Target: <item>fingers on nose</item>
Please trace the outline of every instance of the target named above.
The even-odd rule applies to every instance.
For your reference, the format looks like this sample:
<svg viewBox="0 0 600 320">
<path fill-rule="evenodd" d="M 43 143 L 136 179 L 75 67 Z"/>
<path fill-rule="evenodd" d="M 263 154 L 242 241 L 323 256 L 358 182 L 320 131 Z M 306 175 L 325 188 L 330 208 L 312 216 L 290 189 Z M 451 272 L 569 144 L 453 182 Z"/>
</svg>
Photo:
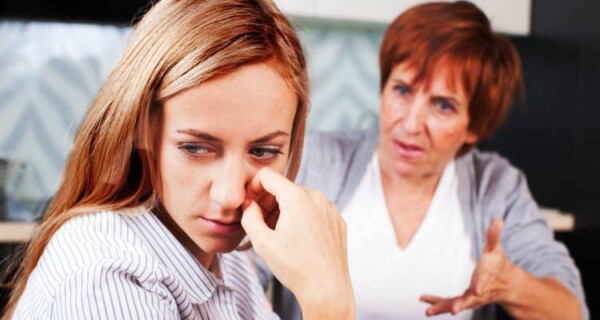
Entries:
<svg viewBox="0 0 600 320">
<path fill-rule="evenodd" d="M 212 199 L 226 209 L 234 209 L 240 207 L 243 203 L 246 197 L 246 185 L 249 179 L 242 173 L 235 173 L 231 172 L 231 174 L 225 174 L 214 178 L 211 186 L 210 193 Z"/>
</svg>

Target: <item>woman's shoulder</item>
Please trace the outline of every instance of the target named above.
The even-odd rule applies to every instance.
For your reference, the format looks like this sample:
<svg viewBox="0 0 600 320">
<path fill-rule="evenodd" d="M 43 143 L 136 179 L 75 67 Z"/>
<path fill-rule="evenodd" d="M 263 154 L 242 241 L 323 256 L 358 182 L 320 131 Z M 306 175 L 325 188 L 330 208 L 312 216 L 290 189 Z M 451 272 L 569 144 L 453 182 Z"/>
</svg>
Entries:
<svg viewBox="0 0 600 320">
<path fill-rule="evenodd" d="M 52 312 L 77 314 L 80 319 L 82 314 L 107 311 L 106 306 L 134 307 L 131 303 L 135 303 L 138 309 L 148 303 L 152 304 L 153 309 L 145 310 L 151 313 L 157 310 L 169 314 L 175 310 L 171 304 L 173 297 L 164 285 L 169 280 L 173 285 L 173 274 L 160 259 L 142 235 L 153 236 L 151 228 L 157 227 L 158 221 L 151 212 L 142 210 L 122 210 L 118 211 L 101 211 L 82 214 L 69 220 L 57 230 L 48 243 L 37 265 L 28 280 L 26 288 L 19 302 L 18 312 L 28 316 L 22 317 L 48 318 Z M 120 300 L 119 295 L 129 295 L 133 300 Z"/>
<path fill-rule="evenodd" d="M 526 177 L 522 171 L 513 165 L 505 158 L 496 153 L 473 150 L 457 160 L 457 169 L 461 190 L 469 191 L 462 194 L 468 197 L 467 202 L 472 209 L 486 217 L 482 222 L 481 226 L 487 229 L 488 222 L 494 219 L 503 218 L 507 226 L 515 224 L 522 224 L 526 221 L 543 222 L 543 218 L 529 189 Z"/>
<path fill-rule="evenodd" d="M 132 219 L 133 215 L 126 215 L 113 211 L 99 211 L 80 215 L 69 220 L 57 230 L 48 243 L 36 267 L 35 273 L 47 279 L 46 285 L 49 292 L 57 290 L 71 275 L 82 272 L 92 272 L 92 270 L 111 269 L 130 272 L 139 276 L 153 273 L 158 266 L 157 262 L 128 220 Z"/>
<path fill-rule="evenodd" d="M 344 131 L 330 132 L 314 131 L 307 134 L 305 140 L 305 149 L 310 150 L 317 148 L 329 151 L 328 154 L 333 154 L 330 152 L 335 151 L 343 153 L 354 150 L 358 148 L 372 146 L 376 146 L 378 139 L 378 135 L 376 131 Z"/>
<path fill-rule="evenodd" d="M 359 172 L 370 160 L 378 142 L 378 135 L 376 131 L 348 131 L 346 132 L 312 132 L 306 135 L 300 171 L 298 177 L 298 181 L 302 183 L 306 182 L 311 183 L 315 186 L 319 186 L 322 184 L 321 180 L 326 172 L 329 178 L 347 174 L 351 168 L 359 168 Z"/>
<path fill-rule="evenodd" d="M 505 157 L 496 152 L 492 151 L 484 151 L 477 149 L 473 149 L 466 154 L 462 156 L 457 159 L 457 163 L 460 162 L 467 163 L 472 166 L 475 171 L 482 173 L 484 172 L 489 173 L 495 173 L 507 171 L 518 171 L 518 169 L 511 164 L 509 160 Z"/>
<path fill-rule="evenodd" d="M 78 249 L 82 246 L 90 246 L 96 249 L 88 253 L 95 255 L 109 254 L 112 255 L 120 250 L 138 247 L 141 243 L 137 235 L 138 232 L 132 226 L 132 220 L 152 213 L 139 208 L 114 211 L 109 210 L 86 213 L 74 217 L 63 224 L 56 232 L 50 240 L 49 246 L 58 245 L 62 248 Z"/>
<path fill-rule="evenodd" d="M 376 148 L 379 140 L 377 131 L 349 131 L 345 132 L 312 132 L 307 135 L 305 142 L 300 170 L 295 182 L 320 191 L 330 200 L 342 207 L 359 183 Z"/>
<path fill-rule="evenodd" d="M 495 152 L 483 151 L 475 149 L 460 157 L 456 161 L 460 179 L 468 179 L 478 191 L 478 193 L 484 192 L 488 193 L 493 192 L 509 191 L 522 184 L 525 183 L 525 177 L 522 171 L 511 163 L 508 159 Z"/>
</svg>

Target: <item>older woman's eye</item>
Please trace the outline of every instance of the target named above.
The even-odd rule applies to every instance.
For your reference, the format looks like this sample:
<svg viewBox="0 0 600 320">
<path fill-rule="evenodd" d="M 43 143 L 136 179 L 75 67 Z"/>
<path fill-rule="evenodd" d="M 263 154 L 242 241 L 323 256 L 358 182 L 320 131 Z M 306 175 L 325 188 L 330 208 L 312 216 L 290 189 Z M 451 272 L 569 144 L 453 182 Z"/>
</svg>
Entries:
<svg viewBox="0 0 600 320">
<path fill-rule="evenodd" d="M 398 84 L 394 86 L 394 90 L 400 94 L 401 95 L 406 95 L 410 94 L 411 90 L 410 86 L 403 84 Z"/>
<path fill-rule="evenodd" d="M 439 110 L 443 112 L 452 112 L 456 110 L 456 107 L 446 99 L 439 99 L 436 101 L 436 105 Z"/>
<path fill-rule="evenodd" d="M 252 156 L 261 160 L 268 160 L 276 158 L 279 155 L 283 153 L 277 148 L 257 147 L 250 149 L 250 153 Z"/>
</svg>

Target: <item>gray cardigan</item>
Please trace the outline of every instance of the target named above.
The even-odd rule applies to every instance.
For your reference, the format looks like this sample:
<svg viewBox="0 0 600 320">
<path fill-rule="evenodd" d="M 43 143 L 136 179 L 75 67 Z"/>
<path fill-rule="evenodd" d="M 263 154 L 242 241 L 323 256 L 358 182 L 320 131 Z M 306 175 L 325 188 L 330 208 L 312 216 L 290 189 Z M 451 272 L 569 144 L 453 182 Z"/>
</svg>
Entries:
<svg viewBox="0 0 600 320">
<path fill-rule="evenodd" d="M 456 160 L 456 168 L 459 181 L 459 197 L 463 211 L 472 218 L 466 219 L 465 224 L 473 231 L 474 241 L 478 260 L 486 239 L 486 231 L 492 219 L 503 218 L 504 226 L 501 241 L 506 254 L 510 260 L 537 277 L 554 277 L 575 294 L 580 302 L 585 320 L 589 317 L 579 272 L 564 245 L 554 240 L 552 231 L 548 226 L 529 190 L 524 175 L 506 160 L 495 154 L 474 150 Z M 340 210 L 344 209 L 357 187 L 378 144 L 378 136 L 376 132 L 344 132 L 340 133 L 310 133 L 306 138 L 301 168 L 296 181 L 306 186 L 323 192 L 327 198 L 336 203 Z M 300 309 L 292 293 L 283 288 L 282 296 L 276 300 L 276 307 L 283 319 L 301 319 Z M 496 305 L 489 305 L 475 311 L 473 319 L 495 319 Z"/>
</svg>

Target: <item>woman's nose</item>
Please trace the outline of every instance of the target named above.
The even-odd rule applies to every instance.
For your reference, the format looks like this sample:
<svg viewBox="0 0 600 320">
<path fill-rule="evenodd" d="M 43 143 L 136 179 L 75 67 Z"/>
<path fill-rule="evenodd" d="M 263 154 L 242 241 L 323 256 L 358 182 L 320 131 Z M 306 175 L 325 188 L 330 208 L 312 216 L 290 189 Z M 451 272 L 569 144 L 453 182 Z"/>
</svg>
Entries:
<svg viewBox="0 0 600 320">
<path fill-rule="evenodd" d="M 251 177 L 243 162 L 237 159 L 224 159 L 222 163 L 217 170 L 215 170 L 210 190 L 210 196 L 212 200 L 216 202 L 224 209 L 236 209 L 241 206 L 246 196 L 246 186 Z"/>
<path fill-rule="evenodd" d="M 417 135 L 423 132 L 425 126 L 425 122 L 427 114 L 427 103 L 422 99 L 415 99 L 410 105 L 406 111 L 402 122 L 405 130 L 407 134 L 413 135 Z"/>
</svg>

